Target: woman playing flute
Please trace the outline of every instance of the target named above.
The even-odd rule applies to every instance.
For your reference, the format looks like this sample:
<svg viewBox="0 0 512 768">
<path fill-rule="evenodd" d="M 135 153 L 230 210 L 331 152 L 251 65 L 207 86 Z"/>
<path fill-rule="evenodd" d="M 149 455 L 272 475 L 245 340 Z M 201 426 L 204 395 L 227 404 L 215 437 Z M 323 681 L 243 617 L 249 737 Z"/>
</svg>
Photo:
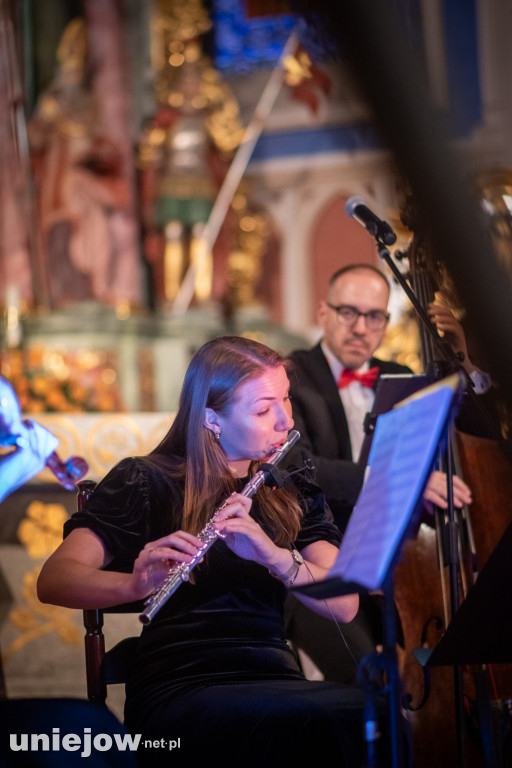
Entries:
<svg viewBox="0 0 512 768">
<path fill-rule="evenodd" d="M 180 747 L 171 754 L 150 748 L 140 755 L 141 764 L 199 765 L 203 759 L 220 758 L 227 765 L 282 766 L 303 765 L 309 756 L 321 755 L 327 764 L 359 768 L 363 753 L 363 691 L 332 683 L 306 680 L 283 634 L 283 605 L 288 589 L 323 579 L 336 558 L 340 537 L 319 488 L 299 473 L 289 476 L 282 487 L 274 490 L 262 484 L 251 499 L 240 493 L 250 477 L 284 443 L 292 424 L 287 361 L 264 345 L 240 337 L 222 337 L 208 342 L 194 355 L 186 374 L 176 417 L 163 441 L 147 456 L 124 459 L 97 485 L 84 512 L 74 514 L 66 524 L 64 541 L 43 567 L 38 584 L 40 600 L 73 608 L 102 608 L 141 600 L 154 593 L 173 565 L 190 562 L 200 543 L 198 534 L 216 511 L 215 524 L 221 535 L 191 575 L 143 630 L 126 688 L 125 720 L 127 727 L 147 740 L 180 740 Z M 299 597 L 315 611 L 344 623 L 352 620 L 358 611 L 358 595 L 352 594 L 320 601 Z"/>
</svg>

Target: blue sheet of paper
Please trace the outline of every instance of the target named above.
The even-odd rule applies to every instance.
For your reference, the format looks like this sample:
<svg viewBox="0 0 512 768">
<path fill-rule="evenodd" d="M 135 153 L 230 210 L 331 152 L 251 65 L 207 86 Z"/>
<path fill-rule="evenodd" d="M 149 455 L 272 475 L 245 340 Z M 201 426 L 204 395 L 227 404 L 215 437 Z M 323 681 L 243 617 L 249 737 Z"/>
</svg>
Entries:
<svg viewBox="0 0 512 768">
<path fill-rule="evenodd" d="M 417 509 L 438 452 L 438 448 L 453 409 L 454 400 L 459 384 L 459 376 L 453 375 L 432 386 L 422 390 L 396 406 L 393 410 L 378 417 L 369 457 L 367 478 L 353 511 L 336 561 L 327 577 L 342 577 L 344 581 L 352 581 L 368 589 L 380 589 L 396 552 Z"/>
</svg>

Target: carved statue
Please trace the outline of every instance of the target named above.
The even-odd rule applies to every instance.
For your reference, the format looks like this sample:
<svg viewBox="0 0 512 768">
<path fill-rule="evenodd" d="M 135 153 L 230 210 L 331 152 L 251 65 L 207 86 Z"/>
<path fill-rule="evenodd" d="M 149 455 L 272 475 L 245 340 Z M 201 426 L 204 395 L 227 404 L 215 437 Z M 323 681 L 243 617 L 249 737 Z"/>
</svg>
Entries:
<svg viewBox="0 0 512 768">
<path fill-rule="evenodd" d="M 155 115 L 148 123 L 141 138 L 139 154 L 145 256 L 152 268 L 156 297 L 159 304 L 171 304 L 179 292 L 184 274 L 192 262 L 194 268 L 196 298 L 202 300 L 210 298 L 214 278 L 212 255 L 207 252 L 202 234 L 233 153 L 242 136 L 236 101 L 202 50 L 201 36 L 211 23 L 199 2 L 188 8 L 187 25 L 183 19 L 179 2 L 162 3 L 161 13 L 157 20 L 157 50 L 153 51 L 158 74 L 155 90 L 159 106 Z M 216 254 L 222 249 L 222 236 Z M 225 261 L 226 254 L 219 259 Z"/>
<path fill-rule="evenodd" d="M 112 305 L 123 299 L 116 293 L 116 273 L 124 245 L 119 235 L 117 213 L 129 207 L 130 192 L 122 171 L 122 157 L 116 144 L 104 131 L 92 86 L 89 62 L 87 30 L 83 19 L 75 19 L 67 27 L 62 37 L 57 54 L 58 67 L 54 81 L 40 97 L 29 126 L 29 137 L 36 184 L 39 220 L 42 231 L 47 270 L 51 281 L 51 303 L 53 307 L 63 306 L 73 301 L 89 299 Z"/>
</svg>

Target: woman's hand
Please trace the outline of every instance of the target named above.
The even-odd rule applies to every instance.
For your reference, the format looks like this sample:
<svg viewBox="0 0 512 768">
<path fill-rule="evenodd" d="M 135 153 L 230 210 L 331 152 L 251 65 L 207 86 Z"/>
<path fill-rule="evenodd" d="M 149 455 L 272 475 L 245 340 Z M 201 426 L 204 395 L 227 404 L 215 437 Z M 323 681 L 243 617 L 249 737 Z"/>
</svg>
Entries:
<svg viewBox="0 0 512 768">
<path fill-rule="evenodd" d="M 252 501 L 240 494 L 235 493 L 230 496 L 222 509 L 216 515 L 215 526 L 221 533 L 228 547 L 241 558 L 259 563 L 275 574 L 285 574 L 293 562 L 290 550 L 274 544 L 254 519 L 249 516 Z M 294 585 L 306 584 L 325 577 L 328 570 L 332 565 L 337 555 L 338 550 L 335 546 L 325 541 L 316 541 L 303 549 L 304 563 L 300 568 L 295 580 Z M 327 601 L 308 598 L 298 594 L 299 600 L 316 612 L 331 619 L 335 618 L 346 623 L 355 617 L 359 601 L 357 594 L 332 598 Z"/>
<path fill-rule="evenodd" d="M 134 564 L 132 575 L 132 587 L 134 594 L 134 600 L 145 598 L 156 590 L 166 577 L 170 568 L 177 564 L 190 562 L 202 543 L 195 535 L 179 530 L 153 542 L 149 542 L 140 553 Z"/>
<path fill-rule="evenodd" d="M 252 500 L 244 495 L 234 492 L 226 501 L 222 508 L 215 514 L 215 527 L 221 534 L 228 548 L 243 559 L 254 561 L 267 567 L 272 563 L 280 550 L 265 533 L 260 526 L 250 515 Z"/>
</svg>

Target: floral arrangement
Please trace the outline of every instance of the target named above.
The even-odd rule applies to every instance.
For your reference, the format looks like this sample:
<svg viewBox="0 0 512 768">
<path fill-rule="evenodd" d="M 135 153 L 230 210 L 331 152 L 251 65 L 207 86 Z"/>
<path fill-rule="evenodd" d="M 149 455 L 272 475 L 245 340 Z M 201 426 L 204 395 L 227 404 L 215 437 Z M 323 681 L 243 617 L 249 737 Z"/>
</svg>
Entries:
<svg viewBox="0 0 512 768">
<path fill-rule="evenodd" d="M 40 346 L 22 350 L 9 350 L 0 354 L 0 372 L 13 386 L 23 412 L 33 414 L 59 412 L 75 413 L 84 412 L 117 412 L 123 410 L 119 389 L 119 380 L 115 355 L 111 352 L 84 349 L 75 351 Z"/>
</svg>

